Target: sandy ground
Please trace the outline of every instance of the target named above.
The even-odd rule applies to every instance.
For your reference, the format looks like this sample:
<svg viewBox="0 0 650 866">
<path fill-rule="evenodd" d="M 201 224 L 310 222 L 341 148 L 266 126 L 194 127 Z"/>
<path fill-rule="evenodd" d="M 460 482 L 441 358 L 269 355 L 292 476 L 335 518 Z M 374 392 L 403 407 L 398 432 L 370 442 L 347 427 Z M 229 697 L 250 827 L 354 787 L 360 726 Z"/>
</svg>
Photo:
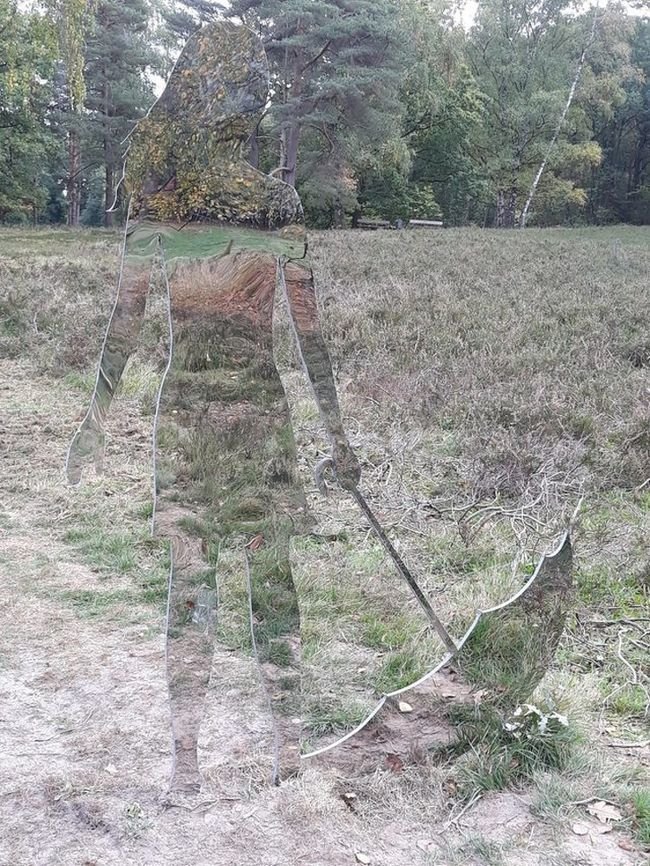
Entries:
<svg viewBox="0 0 650 866">
<path fill-rule="evenodd" d="M 588 834 L 577 837 L 567 824 L 550 824 L 532 816 L 529 797 L 523 792 L 488 795 L 463 814 L 445 807 L 445 793 L 439 775 L 422 765 L 396 773 L 380 763 L 355 780 L 355 767 L 307 766 L 302 777 L 273 790 L 267 786 L 270 727 L 253 665 L 236 654 L 217 649 L 202 741 L 203 791 L 196 800 L 170 805 L 164 798 L 170 766 L 168 718 L 160 611 L 150 607 L 109 616 L 80 617 L 65 593 L 98 587 L 98 576 L 79 562 L 72 548 L 62 541 L 62 528 L 78 495 L 64 486 L 62 468 L 65 450 L 79 411 L 79 395 L 54 388 L 53 380 L 31 375 L 26 365 L 7 361 L 0 366 L 0 485 L 0 568 L 3 591 L 0 615 L 0 866 L 128 866 L 209 866 L 294 866 L 334 866 L 361 863 L 389 866 L 500 863 L 522 866 L 638 866 L 646 860 L 623 833 L 601 834 L 597 824 L 587 819 Z M 124 464 L 110 445 L 107 472 L 126 485 L 130 478 L 140 491 L 148 483 L 142 469 L 147 438 L 137 430 L 137 418 L 127 418 L 111 431 L 130 455 Z M 96 482 L 92 496 L 110 497 L 112 488 Z"/>
</svg>

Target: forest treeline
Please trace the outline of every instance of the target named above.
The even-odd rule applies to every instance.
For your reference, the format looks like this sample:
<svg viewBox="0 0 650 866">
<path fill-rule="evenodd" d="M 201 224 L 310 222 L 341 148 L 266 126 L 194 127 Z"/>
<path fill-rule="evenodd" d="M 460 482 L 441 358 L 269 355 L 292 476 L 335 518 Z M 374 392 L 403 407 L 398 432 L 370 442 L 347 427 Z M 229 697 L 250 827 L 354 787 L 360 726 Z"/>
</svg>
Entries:
<svg viewBox="0 0 650 866">
<path fill-rule="evenodd" d="M 200 23 L 222 15 L 243 21 L 263 36 L 271 66 L 272 94 L 268 110 L 248 144 L 250 162 L 298 186 L 310 225 L 322 227 L 349 225 L 360 218 L 403 219 L 443 219 L 447 225 L 513 226 L 519 224 L 533 185 L 539 180 L 527 216 L 530 225 L 624 222 L 650 224 L 650 19 L 630 5 L 611 2 L 604 8 L 568 5 L 566 0 L 481 0 L 472 24 L 462 20 L 463 7 L 455 0 L 233 0 L 229 4 L 203 0 L 0 0 L 0 221 L 109 225 L 123 217 L 122 163 L 127 133 L 153 103 L 185 39 Z"/>
</svg>

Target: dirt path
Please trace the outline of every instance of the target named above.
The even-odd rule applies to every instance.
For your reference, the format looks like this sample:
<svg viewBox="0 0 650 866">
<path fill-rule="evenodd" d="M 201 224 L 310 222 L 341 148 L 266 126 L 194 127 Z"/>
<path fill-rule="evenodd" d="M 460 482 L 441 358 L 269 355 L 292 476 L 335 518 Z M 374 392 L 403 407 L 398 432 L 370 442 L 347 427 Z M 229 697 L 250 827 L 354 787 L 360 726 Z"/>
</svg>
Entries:
<svg viewBox="0 0 650 866">
<path fill-rule="evenodd" d="M 169 768 L 168 718 L 160 609 L 131 603 L 127 594 L 108 610 L 80 614 L 73 601 L 104 588 L 101 577 L 82 564 L 63 536 L 71 515 L 83 516 L 84 508 L 120 509 L 128 498 L 147 497 L 147 434 L 135 411 L 112 431 L 127 459 L 109 446 L 107 482 L 92 484 L 83 492 L 69 490 L 62 481 L 64 452 L 79 409 L 79 395 L 15 362 L 0 364 L 1 467 L 0 510 L 0 567 L 3 586 L 0 628 L 0 866 L 109 866 L 222 865 L 341 866 L 362 862 L 385 866 L 415 864 L 494 863 L 633 866 L 642 862 L 641 855 L 623 851 L 617 834 L 577 836 L 532 817 L 526 796 L 502 794 L 486 798 L 454 825 L 448 823 L 439 771 L 419 766 L 398 775 L 381 769 L 355 783 L 331 770 L 309 766 L 301 778 L 274 791 L 266 787 L 269 726 L 252 664 L 232 653 L 218 650 L 201 749 L 206 782 L 201 798 L 185 807 L 168 807 L 163 799 Z M 342 797 L 354 783 L 358 798 L 353 809 Z M 111 581 L 112 593 L 123 586 Z"/>
</svg>

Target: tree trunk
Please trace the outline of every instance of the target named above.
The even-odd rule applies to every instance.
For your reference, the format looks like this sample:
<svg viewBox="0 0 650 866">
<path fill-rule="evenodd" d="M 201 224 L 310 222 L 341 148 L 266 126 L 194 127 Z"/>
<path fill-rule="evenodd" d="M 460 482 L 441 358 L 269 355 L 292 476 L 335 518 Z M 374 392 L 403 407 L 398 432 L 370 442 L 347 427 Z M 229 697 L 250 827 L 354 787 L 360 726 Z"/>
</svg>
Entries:
<svg viewBox="0 0 650 866">
<path fill-rule="evenodd" d="M 68 209 L 67 218 L 67 225 L 71 227 L 75 227 L 79 225 L 80 213 L 80 181 L 81 159 L 79 135 L 76 130 L 71 129 L 69 133 L 68 144 L 68 176 L 66 184 Z"/>
<path fill-rule="evenodd" d="M 461 225 L 465 226 L 469 224 L 469 219 L 471 200 L 469 195 L 466 195 L 464 205 Z"/>
<path fill-rule="evenodd" d="M 501 188 L 497 194 L 496 208 L 495 225 L 496 228 L 503 228 L 505 224 L 505 196 L 504 192 Z"/>
<path fill-rule="evenodd" d="M 291 84 L 290 90 L 285 86 L 284 97 L 285 119 L 282 125 L 280 147 L 280 164 L 282 179 L 291 186 L 295 186 L 297 171 L 297 161 L 301 130 L 298 115 L 303 85 L 303 74 L 305 66 L 305 60 L 303 52 L 299 50 L 291 62 L 288 51 L 285 55 L 285 65 L 284 70 L 285 82 Z M 299 19 L 296 26 L 296 33 L 300 34 L 302 30 L 302 23 Z"/>
<path fill-rule="evenodd" d="M 582 71 L 587 53 L 596 36 L 598 19 L 597 12 L 599 7 L 595 6 L 591 32 L 588 42 L 582 51 L 567 99 L 544 158 L 534 179 L 520 218 L 520 228 L 525 228 L 528 214 L 535 194 L 549 158 L 555 146 L 574 98 L 577 87 Z"/>
<path fill-rule="evenodd" d="M 102 74 L 104 78 L 103 91 L 103 144 L 105 168 L 105 195 L 104 226 L 110 229 L 113 225 L 113 213 L 110 209 L 113 207 L 115 194 L 114 189 L 114 172 L 111 133 L 109 122 L 110 112 L 110 89 L 106 77 L 106 72 L 102 69 Z"/>
<path fill-rule="evenodd" d="M 334 204 L 334 218 L 333 220 L 334 228 L 340 229 L 344 228 L 345 222 L 345 212 L 342 203 L 338 197 L 337 197 Z"/>
<path fill-rule="evenodd" d="M 295 186 L 297 171 L 297 161 L 300 136 L 300 128 L 297 120 L 292 120 L 283 126 L 281 137 L 281 159 L 282 179 L 291 186 Z"/>
<path fill-rule="evenodd" d="M 632 163 L 632 192 L 635 193 L 640 190 L 642 183 L 642 175 L 645 167 L 643 155 L 645 154 L 648 143 L 648 139 L 647 132 L 644 132 L 637 140 Z"/>
<path fill-rule="evenodd" d="M 515 189 L 511 188 L 509 192 L 507 204 L 504 217 L 504 227 L 511 229 L 515 227 L 515 216 L 517 195 Z"/>
<path fill-rule="evenodd" d="M 114 202 L 115 193 L 114 188 L 114 171 L 111 163 L 107 161 L 105 169 L 105 197 L 106 205 L 104 217 L 104 223 L 105 227 L 110 228 L 114 226 L 114 213 L 108 208 L 111 208 Z"/>
</svg>

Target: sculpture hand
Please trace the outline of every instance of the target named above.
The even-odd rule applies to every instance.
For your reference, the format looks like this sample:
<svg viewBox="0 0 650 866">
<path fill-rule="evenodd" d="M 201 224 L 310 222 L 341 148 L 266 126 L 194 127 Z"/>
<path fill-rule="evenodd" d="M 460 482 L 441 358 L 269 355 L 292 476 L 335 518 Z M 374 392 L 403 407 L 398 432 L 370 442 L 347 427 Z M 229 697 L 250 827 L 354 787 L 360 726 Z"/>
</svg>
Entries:
<svg viewBox="0 0 650 866">
<path fill-rule="evenodd" d="M 357 458 L 354 452 L 346 439 L 339 439 L 334 442 L 332 456 L 333 466 L 337 481 L 342 488 L 348 490 L 356 488 L 361 478 L 361 467 Z"/>
<path fill-rule="evenodd" d="M 103 462 L 105 443 L 104 431 L 90 415 L 84 421 L 74 437 L 69 450 L 66 465 L 66 471 L 68 482 L 73 485 L 78 485 L 81 480 L 84 464 L 93 460 L 97 474 L 103 473 Z"/>
</svg>

